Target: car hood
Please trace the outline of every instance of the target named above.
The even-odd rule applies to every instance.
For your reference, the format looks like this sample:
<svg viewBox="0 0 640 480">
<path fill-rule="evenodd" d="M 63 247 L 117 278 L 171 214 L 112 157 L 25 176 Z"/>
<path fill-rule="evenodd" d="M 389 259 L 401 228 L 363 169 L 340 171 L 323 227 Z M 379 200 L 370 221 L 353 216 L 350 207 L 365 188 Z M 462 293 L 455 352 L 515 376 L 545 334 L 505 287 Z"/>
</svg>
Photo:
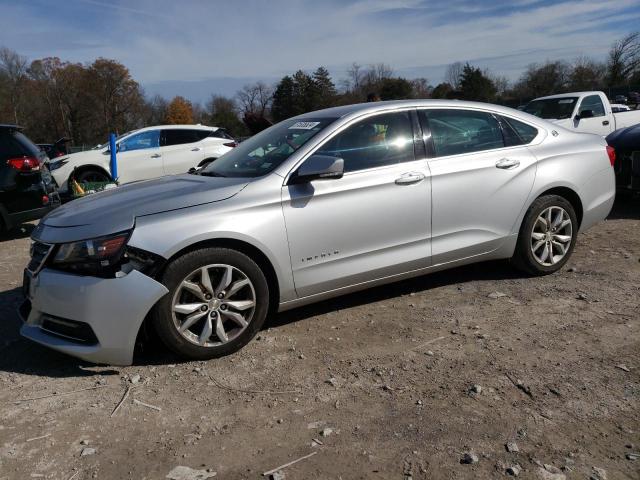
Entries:
<svg viewBox="0 0 640 480">
<path fill-rule="evenodd" d="M 86 160 L 90 158 L 101 158 L 103 157 L 108 160 L 110 156 L 103 154 L 103 150 L 87 150 L 83 151 L 64 155 L 50 159 L 50 163 L 54 163 L 60 161 L 65 161 L 70 162 L 81 161 Z"/>
<path fill-rule="evenodd" d="M 138 182 L 129 184 L 72 201 L 54 210 L 45 217 L 34 231 L 31 237 L 46 242 L 55 243 L 80 240 L 115 233 L 133 228 L 136 217 L 150 215 L 225 200 L 235 195 L 247 185 L 247 179 L 235 178 L 203 177 L 198 175 L 185 174 L 176 176 L 167 176 L 152 180 Z"/>
</svg>

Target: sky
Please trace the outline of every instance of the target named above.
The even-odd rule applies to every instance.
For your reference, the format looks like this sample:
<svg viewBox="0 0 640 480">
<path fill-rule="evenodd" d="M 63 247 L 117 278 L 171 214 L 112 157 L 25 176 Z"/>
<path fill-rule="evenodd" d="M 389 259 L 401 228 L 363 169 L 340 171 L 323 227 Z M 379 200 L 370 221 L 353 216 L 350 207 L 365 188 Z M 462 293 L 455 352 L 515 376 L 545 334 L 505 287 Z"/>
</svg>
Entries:
<svg viewBox="0 0 640 480">
<path fill-rule="evenodd" d="M 338 84 L 353 61 L 365 65 L 383 62 L 391 66 L 395 74 L 407 78 L 426 77 L 433 86 L 442 81 L 447 65 L 456 61 L 468 62 L 514 81 L 529 64 L 549 60 L 572 60 L 581 55 L 603 61 L 612 43 L 627 33 L 640 28 L 640 1 L 636 0 L 475 0 L 226 0 L 0 0 L 0 46 L 6 46 L 31 59 L 53 56 L 73 62 L 89 62 L 98 57 L 113 58 L 125 64 L 148 95 L 160 94 L 166 97 L 182 94 L 194 101 L 204 102 L 212 93 L 232 95 L 244 84 L 261 80 L 271 83 L 299 69 L 310 71 L 321 65 L 327 67 Z"/>
</svg>

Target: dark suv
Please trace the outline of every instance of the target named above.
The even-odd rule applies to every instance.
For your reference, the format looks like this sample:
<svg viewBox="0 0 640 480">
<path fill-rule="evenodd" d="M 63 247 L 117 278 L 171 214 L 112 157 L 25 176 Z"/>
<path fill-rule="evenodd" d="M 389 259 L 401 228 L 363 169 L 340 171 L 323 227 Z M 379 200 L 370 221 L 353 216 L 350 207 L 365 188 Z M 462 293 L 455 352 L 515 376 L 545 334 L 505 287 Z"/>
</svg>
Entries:
<svg viewBox="0 0 640 480">
<path fill-rule="evenodd" d="M 20 131 L 20 127 L 13 125 L 0 125 L 0 232 L 7 230 L 24 222 L 40 218 L 60 204 L 59 196 L 46 164 L 47 156 Z"/>
</svg>

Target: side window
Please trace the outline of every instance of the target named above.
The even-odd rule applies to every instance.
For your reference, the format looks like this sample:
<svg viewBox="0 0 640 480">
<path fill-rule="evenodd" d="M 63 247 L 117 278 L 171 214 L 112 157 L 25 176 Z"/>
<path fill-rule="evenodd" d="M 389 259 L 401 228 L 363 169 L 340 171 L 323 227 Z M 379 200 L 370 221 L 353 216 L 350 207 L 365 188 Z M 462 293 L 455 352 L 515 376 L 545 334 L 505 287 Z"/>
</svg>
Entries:
<svg viewBox="0 0 640 480">
<path fill-rule="evenodd" d="M 433 141 L 436 156 L 446 156 L 500 148 L 505 146 L 498 121 L 490 113 L 468 110 L 456 110 L 434 109 L 432 110 L 419 110 L 421 121 L 427 120 Z"/>
<path fill-rule="evenodd" d="M 590 110 L 593 112 L 593 116 L 596 117 L 605 116 L 605 111 L 603 103 L 599 95 L 591 95 L 584 98 L 581 103 L 579 111 L 579 114 L 582 115 L 583 111 Z"/>
<path fill-rule="evenodd" d="M 163 146 L 169 146 L 193 143 L 198 141 L 202 138 L 199 137 L 199 131 L 195 130 L 185 129 L 164 129 L 163 132 Z"/>
<path fill-rule="evenodd" d="M 378 115 L 363 120 L 347 128 L 322 146 L 316 153 L 344 158 L 344 172 L 355 171 L 414 160 L 413 132 L 409 112 L 398 112 Z"/>
<path fill-rule="evenodd" d="M 233 140 L 233 136 L 232 138 L 224 129 L 219 128 L 218 130 L 209 133 L 208 136 L 218 138 L 228 139 Z"/>
<path fill-rule="evenodd" d="M 122 152 L 153 148 L 159 147 L 160 130 L 150 130 L 133 135 L 119 142 L 118 147 L 118 151 Z"/>
<path fill-rule="evenodd" d="M 500 116 L 500 119 L 503 129 L 504 138 L 506 146 L 512 146 L 529 144 L 537 136 L 538 132 L 536 128 L 517 120 Z"/>
<path fill-rule="evenodd" d="M 39 154 L 38 150 L 28 150 L 24 148 L 19 141 L 18 132 L 9 132 L 5 133 L 0 133 L 0 160 L 4 161 L 13 157 L 21 157 L 27 155 L 37 155 Z M 5 165 L 0 164 L 0 168 Z"/>
<path fill-rule="evenodd" d="M 208 130 L 194 130 L 195 135 L 197 139 L 196 141 L 199 141 L 211 135 L 209 134 L 212 133 Z"/>
</svg>

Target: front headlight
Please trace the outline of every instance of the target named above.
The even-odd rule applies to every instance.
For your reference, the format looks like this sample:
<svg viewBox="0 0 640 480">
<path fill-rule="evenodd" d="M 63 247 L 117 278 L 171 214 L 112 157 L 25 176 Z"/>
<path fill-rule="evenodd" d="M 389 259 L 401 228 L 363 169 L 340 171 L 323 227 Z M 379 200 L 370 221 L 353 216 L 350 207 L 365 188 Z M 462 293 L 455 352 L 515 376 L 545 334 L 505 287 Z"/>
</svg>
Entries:
<svg viewBox="0 0 640 480">
<path fill-rule="evenodd" d="M 70 243 L 60 244 L 51 263 L 52 267 L 80 274 L 103 276 L 112 272 L 110 267 L 116 266 L 120 262 L 124 248 L 131 232 L 122 232 L 102 237 Z"/>
</svg>

